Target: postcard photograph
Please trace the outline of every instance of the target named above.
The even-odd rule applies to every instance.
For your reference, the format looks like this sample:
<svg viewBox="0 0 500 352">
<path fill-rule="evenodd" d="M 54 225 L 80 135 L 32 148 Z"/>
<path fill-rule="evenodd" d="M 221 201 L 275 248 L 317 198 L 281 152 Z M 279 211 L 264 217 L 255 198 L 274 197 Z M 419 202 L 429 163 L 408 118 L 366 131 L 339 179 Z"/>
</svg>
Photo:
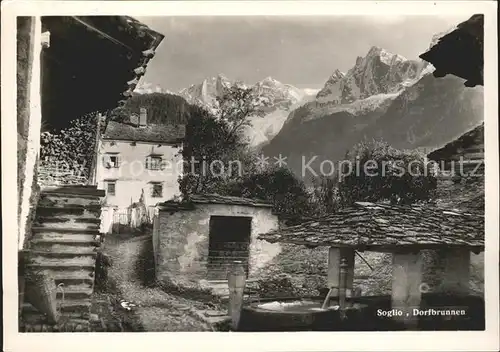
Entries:
<svg viewBox="0 0 500 352">
<path fill-rule="evenodd" d="M 17 268 L 10 304 L 17 306 L 15 333 L 21 336 L 86 333 L 177 332 L 250 333 L 307 332 L 338 333 L 484 332 L 489 328 L 487 303 L 498 299 L 498 278 L 486 277 L 485 270 L 498 270 L 498 218 L 491 219 L 498 201 L 498 171 L 498 143 L 496 94 L 496 63 L 487 58 L 486 23 L 496 23 L 496 14 L 469 6 L 467 10 L 420 13 L 345 13 L 279 14 L 266 13 L 233 15 L 126 12 L 116 12 L 17 13 L 12 21 L 13 52 L 3 52 L 15 65 L 14 82 L 1 82 L 11 87 L 18 136 L 10 131 L 11 147 L 17 138 L 17 191 L 8 198 L 17 220 L 14 226 Z M 6 118 L 2 106 L 2 131 Z"/>
</svg>

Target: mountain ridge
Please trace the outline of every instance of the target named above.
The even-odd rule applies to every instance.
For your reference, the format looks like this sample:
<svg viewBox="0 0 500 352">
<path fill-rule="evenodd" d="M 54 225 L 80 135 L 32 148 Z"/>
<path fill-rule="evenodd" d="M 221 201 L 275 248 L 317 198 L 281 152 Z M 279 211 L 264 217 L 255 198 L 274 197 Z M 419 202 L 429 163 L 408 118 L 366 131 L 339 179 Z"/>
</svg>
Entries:
<svg viewBox="0 0 500 352">
<path fill-rule="evenodd" d="M 280 154 L 288 158 L 288 166 L 300 177 L 307 177 L 303 173 L 304 161 L 314 157 L 313 169 L 318 170 L 322 161 L 336 162 L 342 160 L 346 152 L 363 139 L 383 139 L 394 147 L 401 149 L 431 149 L 439 147 L 481 123 L 484 119 L 483 92 L 482 87 L 470 88 L 464 87 L 462 79 L 454 76 L 435 78 L 432 74 L 434 67 L 421 59 L 409 60 L 398 54 L 393 54 L 382 48 L 373 45 L 365 56 L 358 56 L 352 68 L 345 73 L 335 69 L 315 98 L 291 112 L 280 131 L 262 150 L 265 155 L 272 157 Z M 437 34 L 432 38 L 430 46 L 434 45 L 437 40 L 442 34 Z"/>
</svg>

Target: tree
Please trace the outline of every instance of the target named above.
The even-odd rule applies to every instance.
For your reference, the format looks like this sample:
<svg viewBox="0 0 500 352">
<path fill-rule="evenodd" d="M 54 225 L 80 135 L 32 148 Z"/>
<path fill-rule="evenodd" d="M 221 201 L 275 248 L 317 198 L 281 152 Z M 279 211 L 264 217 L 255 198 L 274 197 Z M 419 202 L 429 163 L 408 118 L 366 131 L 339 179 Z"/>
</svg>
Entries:
<svg viewBox="0 0 500 352">
<path fill-rule="evenodd" d="M 320 176 L 319 178 L 313 180 L 313 188 L 311 196 L 311 200 L 314 205 L 315 209 L 315 213 L 318 215 L 323 215 L 335 212 L 339 209 L 341 205 L 340 201 L 339 186 L 339 180 L 337 176 L 331 177 Z"/>
<path fill-rule="evenodd" d="M 120 122 L 128 122 L 132 114 L 140 115 L 140 108 L 146 108 L 148 115 L 148 123 L 157 124 L 175 124 L 184 123 L 190 118 L 192 113 L 196 113 L 198 108 L 187 103 L 185 99 L 177 95 L 162 93 L 153 93 L 149 94 L 134 95 L 130 98 L 123 107 L 118 107 L 111 112 L 109 118 L 112 120 Z"/>
<path fill-rule="evenodd" d="M 346 154 L 346 159 L 343 163 L 342 176 L 338 181 L 339 201 L 342 207 L 348 206 L 357 201 L 368 201 L 372 202 L 389 201 L 393 204 L 410 204 L 418 202 L 424 202 L 430 200 L 436 187 L 436 180 L 430 164 L 426 164 L 424 156 L 415 151 L 407 151 L 395 149 L 387 143 L 382 141 L 373 140 L 359 142 L 351 151 Z M 375 270 L 367 280 L 368 287 L 378 295 L 390 290 L 391 272 L 387 268 L 392 259 L 390 253 L 372 258 Z M 435 264 L 437 260 L 437 255 L 431 251 L 424 251 L 424 276 L 427 283 L 435 282 L 436 275 L 440 270 Z"/>
<path fill-rule="evenodd" d="M 218 120 L 207 111 L 200 109 L 197 114 L 193 114 L 186 126 L 186 135 L 183 146 L 182 155 L 185 162 L 184 176 L 179 180 L 181 191 L 187 198 L 190 194 L 201 193 L 220 193 L 220 188 L 227 170 L 221 170 L 227 166 L 232 153 L 242 146 L 236 135 L 232 135 L 228 126 L 223 120 Z"/>
<path fill-rule="evenodd" d="M 293 217 L 298 218 L 305 216 L 312 215 L 312 209 L 310 201 L 310 195 L 307 190 L 305 184 L 300 180 L 288 169 L 275 167 L 276 168 L 268 168 L 256 173 L 249 174 L 242 179 L 229 185 L 227 191 L 229 195 L 265 200 L 273 204 L 274 210 L 279 213 Z"/>
<path fill-rule="evenodd" d="M 215 193 L 224 194 L 227 189 L 227 184 L 241 178 L 245 174 L 252 172 L 253 159 L 247 145 L 243 140 L 241 133 L 244 127 L 249 125 L 249 116 L 261 115 L 259 108 L 267 103 L 260 99 L 253 90 L 236 85 L 225 89 L 222 95 L 217 98 L 217 108 L 214 113 L 205 109 L 199 108 L 193 110 L 186 126 L 186 135 L 182 154 L 186 164 L 185 175 L 179 180 L 181 191 L 185 197 L 195 193 Z"/>
<path fill-rule="evenodd" d="M 263 108 L 271 105 L 271 101 L 267 98 L 259 95 L 254 89 L 245 87 L 237 84 L 230 87 L 225 87 L 222 95 L 221 95 L 216 98 L 217 106 L 215 115 L 220 119 L 226 122 L 229 128 L 229 135 L 237 135 L 250 123 L 248 118 L 252 116 L 258 116 L 262 117 L 265 113 Z"/>
<path fill-rule="evenodd" d="M 342 166 L 342 178 L 339 184 L 339 195 L 343 205 L 349 205 L 357 201 L 389 201 L 394 204 L 408 204 L 430 200 L 436 185 L 436 179 L 430 164 L 426 164 L 424 156 L 415 151 L 407 151 L 395 149 L 387 143 L 382 141 L 373 140 L 360 142 L 346 155 L 346 159 Z"/>
</svg>

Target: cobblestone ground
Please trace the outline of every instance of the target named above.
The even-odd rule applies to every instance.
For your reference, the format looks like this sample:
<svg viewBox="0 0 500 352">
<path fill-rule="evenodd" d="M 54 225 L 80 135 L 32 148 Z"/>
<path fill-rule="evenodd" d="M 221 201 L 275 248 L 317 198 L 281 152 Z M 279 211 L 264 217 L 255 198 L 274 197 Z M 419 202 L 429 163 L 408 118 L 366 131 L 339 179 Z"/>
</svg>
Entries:
<svg viewBox="0 0 500 352">
<path fill-rule="evenodd" d="M 152 253 L 151 236 L 109 236 L 105 239 L 104 252 L 111 257 L 111 265 L 108 269 L 108 288 L 105 293 L 95 293 L 93 311 L 98 315 L 99 319 L 96 323 L 96 330 L 105 331 L 213 331 L 212 325 L 208 323 L 204 317 L 204 312 L 215 309 L 207 304 L 167 293 L 153 284 L 146 284 L 147 277 L 151 276 L 151 257 Z M 122 300 L 134 305 L 128 310 L 122 307 Z"/>
</svg>

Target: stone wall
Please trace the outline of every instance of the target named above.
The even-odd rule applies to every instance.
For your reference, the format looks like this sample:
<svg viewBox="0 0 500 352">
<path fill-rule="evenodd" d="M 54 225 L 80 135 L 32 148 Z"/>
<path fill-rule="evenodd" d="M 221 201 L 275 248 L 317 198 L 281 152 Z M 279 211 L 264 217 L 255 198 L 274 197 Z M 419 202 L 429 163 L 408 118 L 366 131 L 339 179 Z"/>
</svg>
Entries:
<svg viewBox="0 0 500 352">
<path fill-rule="evenodd" d="M 30 233 L 29 220 L 32 207 L 32 192 L 35 187 L 36 179 L 36 165 L 38 161 L 40 145 L 41 111 L 41 54 L 42 46 L 40 17 L 19 17 L 17 25 L 18 29 L 17 48 L 17 133 L 18 141 L 17 145 L 18 167 L 18 250 L 23 249 L 26 236 Z"/>
<path fill-rule="evenodd" d="M 159 211 L 158 218 L 154 220 L 153 241 L 155 252 L 155 261 L 157 280 L 179 284 L 197 282 L 207 278 L 207 262 L 209 239 L 209 225 L 211 216 L 242 216 L 251 217 L 251 234 L 249 254 L 249 279 L 254 278 L 262 268 L 269 264 L 274 257 L 282 250 L 278 244 L 271 244 L 257 239 L 258 234 L 278 228 L 278 219 L 272 213 L 270 208 L 261 208 L 245 206 L 218 204 L 196 204 L 195 210 L 183 210 L 175 212 Z"/>
<path fill-rule="evenodd" d="M 88 177 L 85 175 L 81 175 L 73 170 L 65 170 L 60 168 L 55 165 L 45 163 L 41 163 L 38 167 L 38 182 L 40 186 L 67 185 L 84 185 L 88 184 Z"/>
<path fill-rule="evenodd" d="M 40 160 L 38 164 L 39 182 L 42 185 L 84 185 L 92 181 L 92 167 L 95 160 L 96 144 L 99 117 L 101 116 L 97 113 L 92 113 L 76 118 L 68 117 L 69 126 L 61 130 L 45 131 L 41 133 L 41 137 Z"/>
<path fill-rule="evenodd" d="M 30 116 L 29 103 L 29 86 L 31 78 L 33 35 L 33 18 L 21 16 L 17 18 L 17 70 L 16 74 L 17 84 L 17 146 L 18 172 L 18 217 L 21 213 L 22 195 L 25 178 L 25 166 L 29 129 Z"/>
</svg>

